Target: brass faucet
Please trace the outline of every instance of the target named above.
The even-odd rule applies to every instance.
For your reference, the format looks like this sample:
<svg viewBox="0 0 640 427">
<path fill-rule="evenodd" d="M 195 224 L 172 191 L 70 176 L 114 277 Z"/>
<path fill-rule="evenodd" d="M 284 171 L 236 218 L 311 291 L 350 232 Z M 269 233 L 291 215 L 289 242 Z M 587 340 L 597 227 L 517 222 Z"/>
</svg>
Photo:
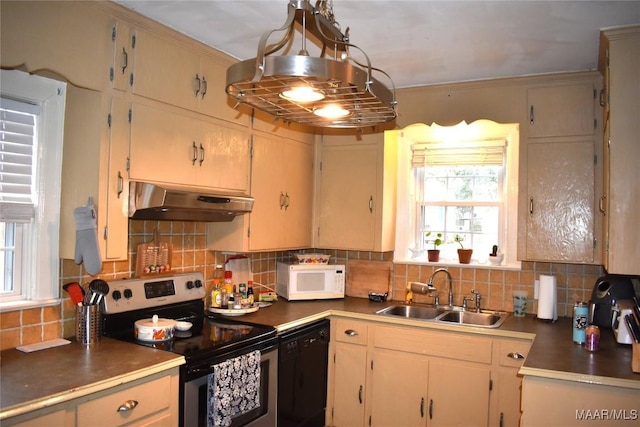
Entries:
<svg viewBox="0 0 640 427">
<path fill-rule="evenodd" d="M 437 273 L 444 272 L 447 276 L 449 281 L 448 296 L 448 304 L 449 306 L 453 306 L 453 295 L 452 284 L 453 280 L 451 275 L 447 269 L 443 268 L 438 268 L 440 269 L 436 269 L 430 277 L 428 281 L 428 285 L 433 288 L 433 280 Z"/>
</svg>

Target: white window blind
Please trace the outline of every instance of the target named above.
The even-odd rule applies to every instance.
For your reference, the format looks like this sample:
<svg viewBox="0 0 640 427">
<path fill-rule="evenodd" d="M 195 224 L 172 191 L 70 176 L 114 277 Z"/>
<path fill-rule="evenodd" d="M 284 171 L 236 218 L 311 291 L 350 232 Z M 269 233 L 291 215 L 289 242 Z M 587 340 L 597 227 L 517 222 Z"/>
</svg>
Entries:
<svg viewBox="0 0 640 427">
<path fill-rule="evenodd" d="M 495 165 L 503 165 L 505 156 L 506 140 L 491 140 L 469 143 L 457 143 L 453 144 L 443 143 L 428 143 L 414 144 L 411 146 L 412 154 L 411 163 L 413 167 L 436 166 Z"/>
<path fill-rule="evenodd" d="M 35 217 L 35 206 L 34 176 L 35 166 L 36 117 L 40 112 L 40 106 L 1 97 L 0 102 L 0 221 L 9 222 L 29 222 Z"/>
</svg>

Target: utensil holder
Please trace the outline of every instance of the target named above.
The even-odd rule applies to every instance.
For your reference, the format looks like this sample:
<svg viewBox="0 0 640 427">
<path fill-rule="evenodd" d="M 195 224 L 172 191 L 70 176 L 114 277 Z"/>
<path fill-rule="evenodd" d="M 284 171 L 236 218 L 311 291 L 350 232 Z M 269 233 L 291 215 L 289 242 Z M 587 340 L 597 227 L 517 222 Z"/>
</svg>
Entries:
<svg viewBox="0 0 640 427">
<path fill-rule="evenodd" d="M 76 307 L 76 339 L 78 343 L 87 345 L 98 342 L 102 334 L 102 314 L 100 305 L 82 305 Z"/>
</svg>

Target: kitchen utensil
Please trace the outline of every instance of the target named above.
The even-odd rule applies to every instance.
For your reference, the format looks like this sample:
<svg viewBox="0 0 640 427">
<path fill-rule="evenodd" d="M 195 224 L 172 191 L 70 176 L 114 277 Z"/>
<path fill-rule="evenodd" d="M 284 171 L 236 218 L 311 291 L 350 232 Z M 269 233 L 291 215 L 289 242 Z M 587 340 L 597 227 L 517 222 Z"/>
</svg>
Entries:
<svg viewBox="0 0 640 427">
<path fill-rule="evenodd" d="M 632 316 L 633 310 L 632 308 L 634 304 L 632 300 L 619 300 L 612 308 L 612 329 L 617 342 L 620 344 L 631 344 L 633 341 L 633 334 L 625 319 L 628 314 Z"/>
<path fill-rule="evenodd" d="M 612 307 L 618 300 L 627 299 L 633 299 L 635 295 L 633 284 L 628 277 L 620 275 L 608 275 L 599 278 L 596 282 L 592 294 L 589 307 L 589 323 L 599 326 L 601 328 L 612 328 Z"/>
<path fill-rule="evenodd" d="M 636 343 L 640 343 L 640 327 L 634 318 L 632 314 L 627 314 L 624 318 L 629 331 L 630 332 L 633 339 Z"/>
<path fill-rule="evenodd" d="M 136 261 L 136 277 L 151 276 L 171 272 L 172 244 L 168 242 L 161 241 L 159 232 L 156 228 L 153 233 L 153 240 L 148 243 L 142 243 L 137 246 Z"/>
<path fill-rule="evenodd" d="M 99 279 L 95 279 L 89 283 L 89 290 L 92 292 L 93 296 L 90 303 L 95 305 L 99 305 L 102 300 L 109 292 L 109 287 L 108 283 L 103 280 Z"/>
<path fill-rule="evenodd" d="M 135 322 L 135 331 L 134 333 L 136 338 L 141 341 L 152 342 L 164 341 L 172 339 L 174 335 L 176 325 L 176 321 L 171 319 L 159 318 L 156 314 L 150 319 L 141 319 Z"/>
<path fill-rule="evenodd" d="M 84 301 L 85 293 L 83 288 L 76 282 L 71 282 L 63 285 L 63 289 L 69 294 L 71 299 L 74 304 L 82 303 Z"/>
</svg>

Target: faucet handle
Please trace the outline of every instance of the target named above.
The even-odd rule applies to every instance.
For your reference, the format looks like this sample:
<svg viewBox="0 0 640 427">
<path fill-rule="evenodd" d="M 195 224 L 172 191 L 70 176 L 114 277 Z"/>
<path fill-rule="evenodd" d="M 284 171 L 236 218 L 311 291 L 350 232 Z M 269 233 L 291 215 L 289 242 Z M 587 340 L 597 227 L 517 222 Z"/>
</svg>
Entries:
<svg viewBox="0 0 640 427">
<path fill-rule="evenodd" d="M 473 299 L 472 297 L 468 297 L 464 296 L 463 299 L 462 306 L 463 310 L 466 310 L 467 308 L 467 303 L 468 301 L 472 301 Z"/>
<path fill-rule="evenodd" d="M 431 292 L 433 293 L 429 293 L 428 296 L 433 298 L 434 300 L 433 304 L 436 306 L 440 305 L 439 304 L 439 293 L 437 292 Z"/>
<path fill-rule="evenodd" d="M 476 312 L 480 312 L 481 310 L 481 296 L 480 292 L 474 289 L 471 290 L 472 294 L 475 294 L 475 306 Z"/>
</svg>

